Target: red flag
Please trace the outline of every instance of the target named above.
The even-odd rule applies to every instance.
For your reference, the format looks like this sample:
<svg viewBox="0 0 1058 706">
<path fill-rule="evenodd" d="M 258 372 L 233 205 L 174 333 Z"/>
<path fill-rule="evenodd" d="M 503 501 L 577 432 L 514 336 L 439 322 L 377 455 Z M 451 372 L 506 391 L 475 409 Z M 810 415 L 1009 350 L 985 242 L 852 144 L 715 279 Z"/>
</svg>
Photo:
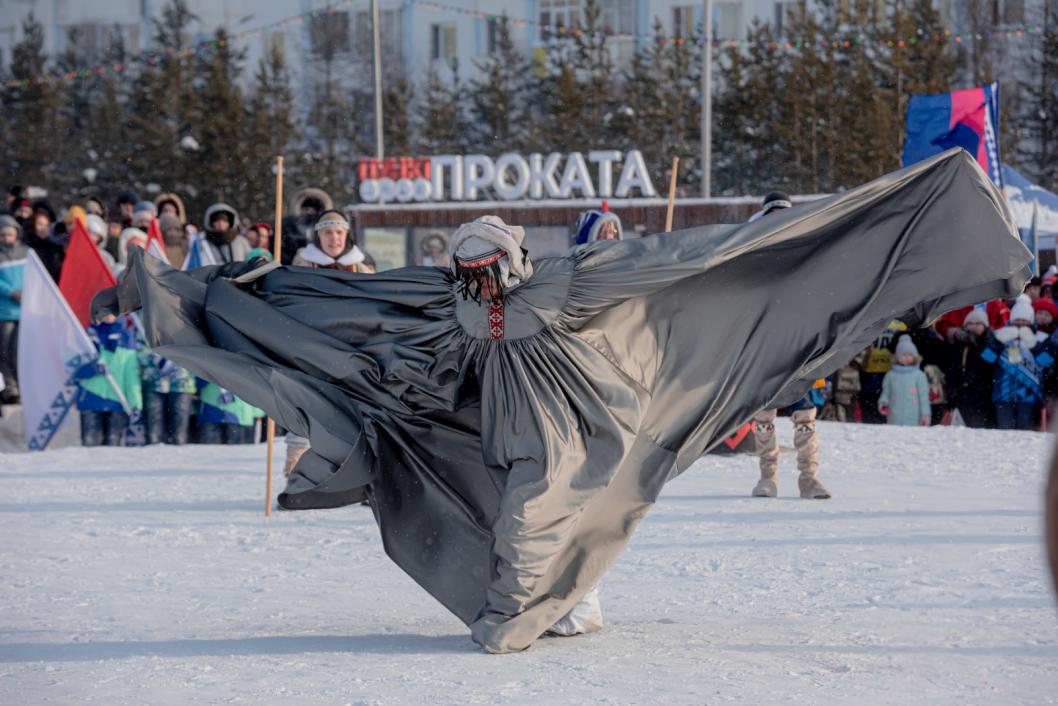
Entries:
<svg viewBox="0 0 1058 706">
<path fill-rule="evenodd" d="M 147 232 L 148 238 L 148 247 L 151 241 L 156 241 L 162 253 L 165 252 L 165 244 L 161 232 L 158 218 L 152 218 L 149 224 Z"/>
<path fill-rule="evenodd" d="M 116 280 L 107 263 L 80 221 L 76 221 L 74 226 L 59 280 L 59 288 L 82 326 L 88 327 L 91 323 L 90 307 L 93 296 L 100 291 L 116 284 Z"/>
</svg>

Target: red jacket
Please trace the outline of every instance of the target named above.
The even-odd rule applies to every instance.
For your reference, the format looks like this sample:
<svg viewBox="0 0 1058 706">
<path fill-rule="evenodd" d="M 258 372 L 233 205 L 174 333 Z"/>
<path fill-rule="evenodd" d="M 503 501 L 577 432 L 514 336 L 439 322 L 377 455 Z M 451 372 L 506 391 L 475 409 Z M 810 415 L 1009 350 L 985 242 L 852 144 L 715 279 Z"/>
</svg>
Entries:
<svg viewBox="0 0 1058 706">
<path fill-rule="evenodd" d="M 973 305 L 953 310 L 945 314 L 934 323 L 934 328 L 943 339 L 948 341 L 947 334 L 950 329 L 961 327 L 967 315 L 974 309 Z M 1007 324 L 1010 314 L 1009 308 L 1003 301 L 998 299 L 987 302 L 986 309 L 990 328 L 994 330 L 1001 328 Z"/>
</svg>

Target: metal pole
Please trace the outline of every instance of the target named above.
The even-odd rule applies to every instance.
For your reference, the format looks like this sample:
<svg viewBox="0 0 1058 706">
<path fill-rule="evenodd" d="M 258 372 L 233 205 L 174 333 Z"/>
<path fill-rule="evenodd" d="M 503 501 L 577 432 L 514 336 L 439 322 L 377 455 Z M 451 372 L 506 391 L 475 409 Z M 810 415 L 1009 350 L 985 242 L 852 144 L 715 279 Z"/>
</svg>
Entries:
<svg viewBox="0 0 1058 706">
<path fill-rule="evenodd" d="M 376 158 L 381 160 L 384 156 L 383 125 L 381 66 L 380 23 L 380 15 L 379 0 L 372 0 L 373 53 L 374 57 L 374 78 L 375 110 Z"/>
<path fill-rule="evenodd" d="M 708 199 L 711 195 L 711 163 L 712 141 L 712 28 L 713 6 L 712 0 L 705 0 L 705 23 L 703 35 L 702 82 L 701 144 L 702 164 L 702 196 Z"/>
</svg>

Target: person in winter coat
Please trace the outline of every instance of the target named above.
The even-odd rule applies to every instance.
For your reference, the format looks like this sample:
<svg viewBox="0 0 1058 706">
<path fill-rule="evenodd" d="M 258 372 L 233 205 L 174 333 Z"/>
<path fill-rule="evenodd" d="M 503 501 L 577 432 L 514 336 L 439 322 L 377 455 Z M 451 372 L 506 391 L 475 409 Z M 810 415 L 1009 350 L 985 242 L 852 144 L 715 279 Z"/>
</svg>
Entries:
<svg viewBox="0 0 1058 706">
<path fill-rule="evenodd" d="M 141 351 L 141 359 L 147 444 L 157 444 L 184 445 L 189 443 L 189 433 L 197 384 L 195 377 L 170 361 L 153 353 L 147 348 Z"/>
<path fill-rule="evenodd" d="M 1033 302 L 1034 317 L 1036 332 L 1043 333 L 1049 336 L 1055 333 L 1058 320 L 1058 306 L 1053 299 L 1041 296 Z"/>
<path fill-rule="evenodd" d="M 919 367 L 921 360 L 917 349 L 909 336 L 905 335 L 898 340 L 894 356 L 896 361 L 884 378 L 878 403 L 879 411 L 886 417 L 888 424 L 907 426 L 930 426 L 931 412 L 929 393 L 929 381 L 926 375 Z"/>
<path fill-rule="evenodd" d="M 832 377 L 830 387 L 830 395 L 820 416 L 824 420 L 844 422 L 854 422 L 857 399 L 861 388 L 860 373 L 866 354 L 862 352 L 851 361 L 840 368 Z"/>
<path fill-rule="evenodd" d="M 5 389 L 0 392 L 0 402 L 11 404 L 17 403 L 19 398 L 17 367 L 17 355 L 21 297 L 24 268 L 28 253 L 28 249 L 21 239 L 23 230 L 15 218 L 3 214 L 0 218 L 0 373 L 5 381 Z"/>
<path fill-rule="evenodd" d="M 339 211 L 330 210 L 320 213 L 313 227 L 312 241 L 296 254 L 292 261 L 295 266 L 307 266 L 317 268 L 335 269 L 350 272 L 372 273 L 376 271 L 373 261 L 357 247 L 347 219 Z M 288 432 L 285 439 L 287 449 L 284 470 L 285 475 L 289 477 L 298 461 L 309 448 L 308 439 Z"/>
<path fill-rule="evenodd" d="M 306 188 L 294 195 L 291 204 L 291 215 L 284 219 L 283 224 L 281 264 L 292 265 L 295 254 L 312 242 L 314 233 L 313 228 L 320 215 L 325 211 L 330 211 L 334 209 L 333 199 L 324 191 L 317 188 Z"/>
<path fill-rule="evenodd" d="M 1039 407 L 1043 400 L 1042 372 L 1054 362 L 1054 344 L 1044 336 L 1042 341 L 1032 327 L 1034 313 L 1028 295 L 1021 295 L 1011 310 L 1010 323 L 992 334 L 982 355 L 982 359 L 996 367 L 992 398 L 995 409 L 996 426 L 1000 429 L 1034 430 L 1038 428 Z"/>
<path fill-rule="evenodd" d="M 98 216 L 105 219 L 106 212 L 103 202 L 98 197 L 90 196 L 85 199 L 83 206 L 87 214 Z"/>
<path fill-rule="evenodd" d="M 1034 276 L 1026 284 L 1023 293 L 1029 297 L 1031 303 L 1034 303 L 1041 295 L 1042 281 L 1039 276 Z"/>
<path fill-rule="evenodd" d="M 262 249 L 268 251 L 272 251 L 272 228 L 268 223 L 262 222 L 256 222 L 247 229 L 244 235 L 253 249 Z"/>
<path fill-rule="evenodd" d="M 116 261 L 106 248 L 109 228 L 107 224 L 101 217 L 94 214 L 88 214 L 86 217 L 86 229 L 88 233 L 93 239 L 96 246 L 111 272 L 115 272 L 117 267 Z"/>
<path fill-rule="evenodd" d="M 139 201 L 138 197 L 133 192 L 123 192 L 117 197 L 116 204 L 118 210 L 117 214 L 121 223 L 123 228 L 127 228 L 133 226 L 133 219 L 134 207 Z"/>
<path fill-rule="evenodd" d="M 938 318 L 933 327 L 940 337 L 949 343 L 953 343 L 957 332 L 961 329 L 968 314 L 977 307 L 969 306 L 951 311 Z M 1006 325 L 1009 319 L 1010 309 L 1004 301 L 997 299 L 989 301 L 985 304 L 985 311 L 988 321 L 988 327 L 994 331 Z"/>
<path fill-rule="evenodd" d="M 229 205 L 222 203 L 215 203 L 206 209 L 203 220 L 205 231 L 205 238 L 204 245 L 208 248 L 217 264 L 223 264 L 245 260 L 251 248 L 247 239 L 238 233 L 239 221 L 237 212 Z"/>
<path fill-rule="evenodd" d="M 185 206 L 181 198 L 176 193 L 162 193 L 155 199 L 154 204 L 159 217 L 166 215 L 170 215 L 176 217 L 182 226 L 187 222 Z"/>
<path fill-rule="evenodd" d="M 576 246 L 600 240 L 623 240 L 623 231 L 621 222 L 617 215 L 609 211 L 587 210 L 578 217 L 574 227 L 574 240 Z"/>
<path fill-rule="evenodd" d="M 133 227 L 146 231 L 149 227 L 152 220 L 157 217 L 157 212 L 153 203 L 149 201 L 139 201 L 134 206 L 132 222 Z"/>
<path fill-rule="evenodd" d="M 314 224 L 311 242 L 294 255 L 293 265 L 332 269 L 350 272 L 375 273 L 374 262 L 356 245 L 355 236 L 351 231 L 349 222 L 344 215 L 337 211 L 331 210 L 321 213 Z"/>
<path fill-rule="evenodd" d="M 886 422 L 885 416 L 880 413 L 878 403 L 885 375 L 891 370 L 893 350 L 898 338 L 908 330 L 907 324 L 894 319 L 866 351 L 866 360 L 861 372 L 861 391 L 860 396 L 862 420 L 865 423 L 881 424 Z"/>
<path fill-rule="evenodd" d="M 82 445 L 88 447 L 101 446 L 124 446 L 131 414 L 138 414 L 143 406 L 140 363 L 134 334 L 125 320 L 109 317 L 104 321 L 90 326 L 88 331 L 99 352 L 99 357 L 94 361 L 86 364 L 73 373 L 79 387 L 77 406 L 80 412 Z"/>
<path fill-rule="evenodd" d="M 794 426 L 794 444 L 797 450 L 798 484 L 800 497 L 806 499 L 829 499 L 831 495 L 818 479 L 819 463 L 819 443 L 816 428 L 817 408 L 807 394 L 803 399 L 787 408 Z M 775 428 L 775 423 L 779 410 L 773 408 L 760 411 L 754 418 L 754 439 L 759 458 L 760 478 L 751 493 L 752 497 L 778 497 L 778 485 L 779 448 Z M 791 207 L 793 202 L 783 192 L 773 192 L 764 197 L 761 210 L 750 218 L 751 222 Z"/>
<path fill-rule="evenodd" d="M 973 309 L 965 318 L 962 326 L 952 333 L 953 344 L 946 372 L 946 390 L 950 407 L 956 410 L 966 425 L 972 428 L 991 428 L 994 424 L 994 411 L 992 399 L 992 392 L 994 381 L 994 366 L 981 357 L 990 336 L 987 313 L 981 309 Z"/>
<path fill-rule="evenodd" d="M 169 264 L 176 269 L 180 269 L 189 253 L 189 244 L 187 235 L 182 223 L 177 217 L 164 212 L 159 218 L 159 227 L 164 243 L 164 247 Z"/>
<path fill-rule="evenodd" d="M 199 379 L 197 389 L 199 401 L 199 410 L 197 415 L 198 443 L 205 444 L 254 444 L 254 431 L 256 420 L 264 415 L 262 411 L 238 398 L 230 391 L 215 384 Z"/>
<path fill-rule="evenodd" d="M 23 223 L 23 232 L 22 236 L 26 245 L 35 252 L 50 275 L 57 282 L 60 275 L 65 254 L 63 246 L 51 239 L 51 228 L 55 221 L 55 213 L 46 202 L 38 201 L 33 205 L 33 213 L 28 220 L 29 229 Z"/>
<path fill-rule="evenodd" d="M 118 258 L 116 269 L 117 274 L 123 273 L 129 263 L 129 248 L 135 245 L 141 248 L 146 248 L 148 243 L 148 237 L 145 232 L 137 228 L 130 227 L 123 230 L 119 236 L 118 247 Z"/>
</svg>

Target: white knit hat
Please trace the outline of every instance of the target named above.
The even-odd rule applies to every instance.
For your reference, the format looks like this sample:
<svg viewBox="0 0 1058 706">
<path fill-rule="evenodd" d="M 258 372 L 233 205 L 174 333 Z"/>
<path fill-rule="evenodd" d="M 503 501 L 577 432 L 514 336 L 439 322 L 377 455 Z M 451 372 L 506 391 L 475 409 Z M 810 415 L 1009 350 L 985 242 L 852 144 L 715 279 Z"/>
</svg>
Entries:
<svg viewBox="0 0 1058 706">
<path fill-rule="evenodd" d="M 899 338 L 896 348 L 895 355 L 897 359 L 905 355 L 910 355 L 916 358 L 919 358 L 919 352 L 909 335 L 904 335 Z"/>
<path fill-rule="evenodd" d="M 983 309 L 975 308 L 970 312 L 968 313 L 963 323 L 963 327 L 966 327 L 973 323 L 980 323 L 987 327 L 989 326 L 989 320 L 987 314 Z"/>
<path fill-rule="evenodd" d="M 1035 319 L 1034 311 L 1031 300 L 1028 295 L 1022 294 L 1018 298 L 1010 313 L 1010 321 L 1023 320 L 1032 323 Z"/>
</svg>

